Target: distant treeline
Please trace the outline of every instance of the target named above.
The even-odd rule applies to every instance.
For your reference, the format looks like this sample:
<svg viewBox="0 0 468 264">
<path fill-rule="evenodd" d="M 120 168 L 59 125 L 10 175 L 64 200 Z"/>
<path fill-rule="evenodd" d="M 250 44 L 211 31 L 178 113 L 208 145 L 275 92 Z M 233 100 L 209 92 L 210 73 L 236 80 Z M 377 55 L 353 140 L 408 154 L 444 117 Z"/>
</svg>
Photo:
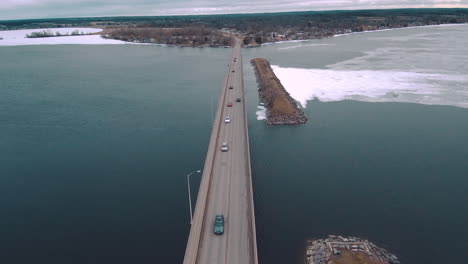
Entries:
<svg viewBox="0 0 468 264">
<path fill-rule="evenodd" d="M 239 14 L 192 16 L 128 17 L 80 18 L 48 19 L 0 21 L 0 29 L 50 28 L 59 27 L 91 27 L 112 28 L 116 30 L 110 33 L 109 37 L 133 41 L 140 41 L 147 42 L 151 39 L 158 43 L 189 45 L 219 45 L 228 41 L 224 36 L 229 35 L 243 39 L 245 45 L 255 45 L 268 42 L 287 40 L 322 38 L 338 34 L 362 31 L 413 26 L 433 25 L 453 23 L 468 23 L 468 9 L 390 9 L 388 10 L 365 10 L 275 13 L 257 14 Z M 203 28 L 203 31 L 195 32 L 193 28 Z M 149 31 L 150 28 L 159 30 Z M 215 32 L 220 31 L 222 36 Z M 209 31 L 208 36 L 204 30 Z"/>
<path fill-rule="evenodd" d="M 75 30 L 70 33 L 61 33 L 57 31 L 55 33 L 50 30 L 45 30 L 43 31 L 37 32 L 33 32 L 29 34 L 26 34 L 26 38 L 40 38 L 53 37 L 68 36 L 87 35 L 83 32 L 78 31 L 80 30 Z"/>
<path fill-rule="evenodd" d="M 20 20 L 14 20 L 0 21 L 0 29 L 15 29 L 36 28 L 59 27 L 81 26 L 104 25 L 127 24 L 138 24 L 142 26 L 152 25 L 160 27 L 183 27 L 196 24 L 203 24 L 209 27 L 220 29 L 223 28 L 235 28 L 242 31 L 260 26 L 269 25 L 273 27 L 280 25 L 299 26 L 303 26 L 308 25 L 308 21 L 328 23 L 334 21 L 343 21 L 354 20 L 358 17 L 383 17 L 392 22 L 399 17 L 406 17 L 429 23 L 467 23 L 468 9 L 454 8 L 447 9 L 435 8 L 429 9 L 401 9 L 357 10 L 335 11 L 314 11 L 275 13 L 252 14 L 201 15 L 189 16 L 161 16 L 155 17 L 149 16 L 127 17 L 64 18 Z"/>
</svg>

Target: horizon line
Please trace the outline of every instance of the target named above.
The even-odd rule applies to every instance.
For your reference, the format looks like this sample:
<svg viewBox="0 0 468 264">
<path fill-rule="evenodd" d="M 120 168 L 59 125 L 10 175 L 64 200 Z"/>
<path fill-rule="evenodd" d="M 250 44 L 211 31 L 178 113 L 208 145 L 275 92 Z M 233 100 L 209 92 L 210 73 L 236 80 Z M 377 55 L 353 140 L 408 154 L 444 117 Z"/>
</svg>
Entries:
<svg viewBox="0 0 468 264">
<path fill-rule="evenodd" d="M 286 11 L 268 12 L 243 12 L 221 13 L 180 14 L 164 15 L 114 15 L 92 16 L 80 16 L 58 17 L 46 17 L 24 18 L 12 19 L 4 20 L 0 20 L 0 22 L 17 21 L 29 20 L 68 19 L 91 18 L 120 18 L 143 17 L 179 17 L 202 16 L 211 16 L 234 15 L 247 15 L 276 14 L 297 13 L 320 12 L 331 12 L 344 11 L 348 12 L 359 11 L 373 11 L 392 10 L 425 9 L 468 9 L 468 5 L 465 7 L 412 7 L 390 8 L 378 8 L 350 9 L 327 9 L 305 10 Z"/>
</svg>

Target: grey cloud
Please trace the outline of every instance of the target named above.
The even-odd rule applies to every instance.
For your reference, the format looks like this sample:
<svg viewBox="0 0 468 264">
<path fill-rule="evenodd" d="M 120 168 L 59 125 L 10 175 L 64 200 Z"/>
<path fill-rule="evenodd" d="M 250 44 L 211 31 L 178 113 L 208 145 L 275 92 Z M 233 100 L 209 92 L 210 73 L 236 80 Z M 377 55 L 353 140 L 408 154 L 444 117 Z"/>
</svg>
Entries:
<svg viewBox="0 0 468 264">
<path fill-rule="evenodd" d="M 176 0 L 97 0 L 0 0 L 0 20 L 30 18 L 70 17 L 95 16 L 138 15 L 176 15 L 199 14 L 241 13 L 264 12 L 275 12 L 317 10 L 356 9 L 381 8 L 420 7 L 468 7 L 468 0 L 350 0 L 300 0 L 296 1 L 284 0 L 239 0 L 235 1 L 219 0 L 204 1 Z"/>
</svg>

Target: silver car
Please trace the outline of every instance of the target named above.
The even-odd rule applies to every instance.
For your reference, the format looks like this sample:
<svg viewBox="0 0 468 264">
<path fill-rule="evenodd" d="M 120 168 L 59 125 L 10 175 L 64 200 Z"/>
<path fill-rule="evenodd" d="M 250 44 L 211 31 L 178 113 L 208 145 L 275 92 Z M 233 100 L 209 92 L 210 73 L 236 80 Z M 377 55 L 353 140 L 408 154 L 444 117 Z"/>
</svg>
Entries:
<svg viewBox="0 0 468 264">
<path fill-rule="evenodd" d="M 222 143 L 221 151 L 223 152 L 227 152 L 229 149 L 229 147 L 227 143 L 225 142 Z"/>
</svg>

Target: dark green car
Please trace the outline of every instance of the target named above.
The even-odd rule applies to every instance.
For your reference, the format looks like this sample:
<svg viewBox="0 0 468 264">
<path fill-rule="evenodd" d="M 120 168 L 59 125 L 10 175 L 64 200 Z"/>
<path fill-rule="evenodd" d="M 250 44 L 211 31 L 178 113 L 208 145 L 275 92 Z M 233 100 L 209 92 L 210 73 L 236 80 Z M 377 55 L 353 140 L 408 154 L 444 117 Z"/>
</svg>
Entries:
<svg viewBox="0 0 468 264">
<path fill-rule="evenodd" d="M 214 233 L 217 235 L 222 235 L 224 232 L 224 216 L 222 215 L 216 215 L 214 223 Z"/>
</svg>

